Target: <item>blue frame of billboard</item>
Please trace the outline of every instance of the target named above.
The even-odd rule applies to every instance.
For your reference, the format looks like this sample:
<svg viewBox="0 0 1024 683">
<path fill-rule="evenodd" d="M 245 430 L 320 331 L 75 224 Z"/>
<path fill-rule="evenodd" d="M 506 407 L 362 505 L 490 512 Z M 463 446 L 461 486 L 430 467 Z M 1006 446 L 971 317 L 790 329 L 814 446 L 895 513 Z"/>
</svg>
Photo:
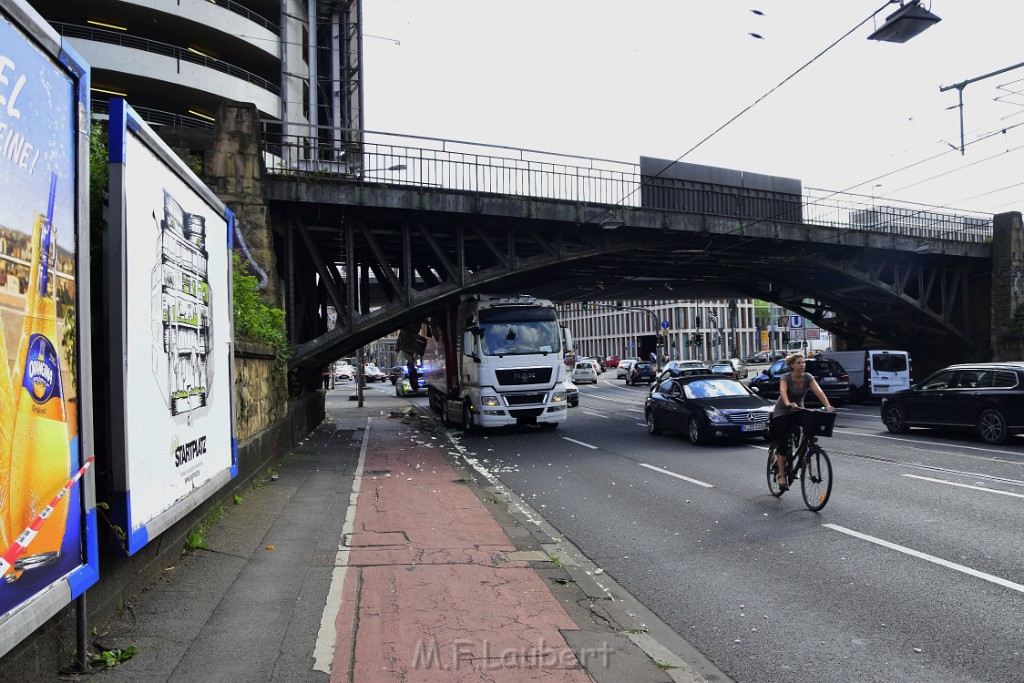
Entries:
<svg viewBox="0 0 1024 683">
<path fill-rule="evenodd" d="M 72 454 L 79 459 L 76 471 L 94 455 L 94 408 L 92 391 L 89 236 L 89 155 L 90 67 L 25 0 L 0 0 L 0 22 L 8 23 L 27 38 L 25 42 L 3 41 L 0 53 L 27 55 L 32 51 L 40 52 L 60 78 L 49 81 L 53 93 L 59 95 L 66 84 L 62 79 L 71 81 L 72 106 L 67 121 L 57 122 L 51 129 L 69 131 L 73 147 L 69 165 L 73 169 L 75 240 L 77 347 L 78 372 L 77 387 L 79 418 L 77 445 Z M 65 574 L 28 597 L 0 617 L 0 656 L 4 655 L 22 640 L 97 582 L 99 577 L 97 518 L 94 468 L 88 467 L 71 491 L 70 498 L 81 510 L 81 562 Z"/>
<path fill-rule="evenodd" d="M 227 225 L 227 241 L 224 246 L 229 255 L 233 245 L 234 215 L 160 138 L 123 98 L 110 99 L 109 112 L 110 215 L 112 219 L 107 234 L 108 241 L 104 253 L 114 262 L 106 264 L 108 272 L 117 274 L 108 281 L 105 299 L 111 307 L 108 321 L 110 364 L 112 370 L 123 367 L 127 291 L 125 279 L 126 247 L 124 243 L 126 202 L 124 180 L 129 171 L 128 140 L 133 134 L 171 171 L 224 219 Z M 130 556 L 198 507 L 238 474 L 237 438 L 234 431 L 235 411 L 233 392 L 230 399 L 231 465 L 156 516 L 139 525 L 135 518 L 128 473 L 130 462 L 125 405 L 127 388 L 124 374 L 110 378 L 110 407 L 107 428 L 115 482 L 112 503 L 114 521 L 126 532 L 120 552 Z M 233 291 L 229 256 L 227 292 Z M 229 372 L 234 375 L 233 350 L 229 354 Z M 233 328 L 227 337 L 233 340 Z"/>
</svg>

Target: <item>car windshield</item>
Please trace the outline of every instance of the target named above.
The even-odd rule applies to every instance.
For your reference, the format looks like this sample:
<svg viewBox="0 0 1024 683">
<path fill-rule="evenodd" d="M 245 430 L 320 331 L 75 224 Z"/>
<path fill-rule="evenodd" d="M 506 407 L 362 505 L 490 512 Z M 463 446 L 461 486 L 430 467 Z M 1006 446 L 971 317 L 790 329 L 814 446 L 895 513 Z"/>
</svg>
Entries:
<svg viewBox="0 0 1024 683">
<path fill-rule="evenodd" d="M 687 398 L 712 398 L 721 397 L 744 396 L 748 393 L 741 383 L 732 380 L 718 379 L 710 379 L 698 381 L 690 382 L 683 386 L 684 392 Z"/>
<path fill-rule="evenodd" d="M 482 352 L 486 355 L 518 355 L 556 352 L 560 347 L 560 337 L 557 323 L 553 309 L 539 308 L 517 308 L 507 310 L 491 310 L 481 311 L 480 318 Z"/>
</svg>

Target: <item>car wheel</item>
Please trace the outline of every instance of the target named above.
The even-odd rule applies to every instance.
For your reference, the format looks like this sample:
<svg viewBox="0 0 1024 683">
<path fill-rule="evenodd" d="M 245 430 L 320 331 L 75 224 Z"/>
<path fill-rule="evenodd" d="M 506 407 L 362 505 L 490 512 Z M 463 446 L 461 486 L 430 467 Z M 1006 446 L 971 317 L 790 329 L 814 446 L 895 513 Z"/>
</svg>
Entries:
<svg viewBox="0 0 1024 683">
<path fill-rule="evenodd" d="M 575 400 L 570 402 L 570 406 L 573 407 L 578 407 L 579 403 L 579 400 L 577 399 Z"/>
<path fill-rule="evenodd" d="M 886 407 L 883 419 L 887 429 L 891 433 L 901 434 L 908 432 L 908 427 L 903 409 L 897 405 L 891 405 Z"/>
<path fill-rule="evenodd" d="M 659 435 L 663 433 L 663 429 L 656 425 L 653 411 L 649 410 L 645 414 L 645 418 L 649 434 L 654 435 Z"/>
<path fill-rule="evenodd" d="M 705 443 L 707 439 L 706 430 L 702 427 L 697 418 L 691 416 L 688 423 L 688 435 L 690 440 L 693 444 L 698 445 Z"/>
<path fill-rule="evenodd" d="M 1008 434 L 1007 424 L 1005 418 L 999 411 L 992 409 L 987 409 L 981 413 L 978 419 L 977 426 L 977 430 L 979 435 L 984 442 L 991 445 L 998 445 L 1003 444 L 1007 440 Z"/>
</svg>

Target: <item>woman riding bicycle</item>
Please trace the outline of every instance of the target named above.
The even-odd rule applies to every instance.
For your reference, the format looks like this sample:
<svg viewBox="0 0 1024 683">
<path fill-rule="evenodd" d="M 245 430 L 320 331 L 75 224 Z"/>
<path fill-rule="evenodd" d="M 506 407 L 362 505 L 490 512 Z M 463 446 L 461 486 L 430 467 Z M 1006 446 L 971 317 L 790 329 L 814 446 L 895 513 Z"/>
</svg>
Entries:
<svg viewBox="0 0 1024 683">
<path fill-rule="evenodd" d="M 787 356 L 785 362 L 790 371 L 780 376 L 780 395 L 772 411 L 771 430 L 777 445 L 778 483 L 783 492 L 790 487 L 786 477 L 787 460 L 790 455 L 791 441 L 796 413 L 801 408 L 808 391 L 812 391 L 824 407 L 831 412 L 835 412 L 825 394 L 812 375 L 805 372 L 806 359 L 803 353 L 798 352 Z"/>
</svg>

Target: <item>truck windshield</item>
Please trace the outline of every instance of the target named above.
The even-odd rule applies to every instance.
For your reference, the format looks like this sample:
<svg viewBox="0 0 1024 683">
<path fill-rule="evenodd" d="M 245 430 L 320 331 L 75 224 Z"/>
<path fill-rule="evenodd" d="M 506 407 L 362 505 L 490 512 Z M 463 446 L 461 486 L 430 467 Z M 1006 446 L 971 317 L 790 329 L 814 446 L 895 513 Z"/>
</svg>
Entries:
<svg viewBox="0 0 1024 683">
<path fill-rule="evenodd" d="M 499 309 L 480 311 L 480 323 L 482 334 L 482 352 L 486 355 L 517 355 L 560 352 L 560 339 L 559 330 L 554 310 L 549 308 L 529 308 L 518 307 L 505 310 Z"/>
</svg>

